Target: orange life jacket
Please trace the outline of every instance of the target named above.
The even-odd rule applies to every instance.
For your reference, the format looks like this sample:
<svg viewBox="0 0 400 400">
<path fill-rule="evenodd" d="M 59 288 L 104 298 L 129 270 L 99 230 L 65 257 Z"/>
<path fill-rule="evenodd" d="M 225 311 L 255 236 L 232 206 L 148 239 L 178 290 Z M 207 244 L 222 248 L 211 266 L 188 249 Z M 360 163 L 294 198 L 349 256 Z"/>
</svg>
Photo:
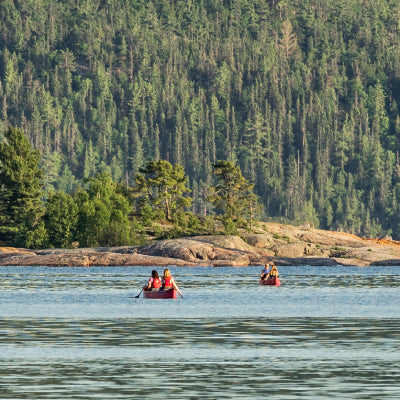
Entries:
<svg viewBox="0 0 400 400">
<path fill-rule="evenodd" d="M 172 287 L 173 285 L 173 281 L 172 277 L 168 277 L 166 278 L 165 278 L 164 282 L 164 286 L 167 287 Z"/>
<path fill-rule="evenodd" d="M 161 280 L 158 278 L 154 278 L 151 285 L 151 288 L 158 289 L 161 287 Z"/>
</svg>

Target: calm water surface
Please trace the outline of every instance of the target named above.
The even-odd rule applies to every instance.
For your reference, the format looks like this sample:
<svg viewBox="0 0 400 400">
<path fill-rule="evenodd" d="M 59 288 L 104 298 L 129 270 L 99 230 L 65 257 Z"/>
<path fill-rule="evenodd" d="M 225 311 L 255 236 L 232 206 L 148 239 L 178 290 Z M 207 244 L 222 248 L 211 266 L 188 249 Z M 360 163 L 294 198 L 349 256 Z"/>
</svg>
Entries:
<svg viewBox="0 0 400 400">
<path fill-rule="evenodd" d="M 259 399 L 263 398 L 284 399 L 400 399 L 400 267 L 305 267 L 279 267 L 283 286 L 273 287 L 258 286 L 259 268 L 170 268 L 185 298 L 176 300 L 148 300 L 134 297 L 151 274 L 152 268 L 139 267 L 88 268 L 0 267 L 0 399 L 160 399 Z"/>
</svg>

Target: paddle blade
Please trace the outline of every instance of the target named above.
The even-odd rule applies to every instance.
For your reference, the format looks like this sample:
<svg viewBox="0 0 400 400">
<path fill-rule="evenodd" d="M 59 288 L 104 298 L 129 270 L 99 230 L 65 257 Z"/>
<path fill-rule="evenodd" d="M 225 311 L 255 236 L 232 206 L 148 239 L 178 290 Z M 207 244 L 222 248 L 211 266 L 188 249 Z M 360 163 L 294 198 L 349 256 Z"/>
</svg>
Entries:
<svg viewBox="0 0 400 400">
<path fill-rule="evenodd" d="M 174 286 L 174 287 L 180 296 L 183 298 L 183 296 L 179 288 L 176 284 L 176 282 Z"/>
</svg>

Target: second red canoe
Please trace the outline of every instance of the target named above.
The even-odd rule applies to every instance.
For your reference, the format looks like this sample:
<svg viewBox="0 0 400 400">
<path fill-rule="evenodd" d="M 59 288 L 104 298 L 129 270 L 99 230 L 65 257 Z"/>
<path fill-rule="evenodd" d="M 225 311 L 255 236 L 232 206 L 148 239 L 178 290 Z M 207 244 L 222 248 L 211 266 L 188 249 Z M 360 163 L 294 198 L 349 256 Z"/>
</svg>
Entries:
<svg viewBox="0 0 400 400">
<path fill-rule="evenodd" d="M 279 278 L 278 278 L 273 277 L 266 280 L 259 280 L 259 284 L 262 285 L 276 286 L 280 286 L 281 282 Z"/>
<path fill-rule="evenodd" d="M 177 291 L 174 289 L 171 289 L 167 290 L 158 290 L 150 291 L 152 290 L 147 291 L 143 291 L 143 296 L 144 298 L 155 299 L 177 299 Z"/>
</svg>

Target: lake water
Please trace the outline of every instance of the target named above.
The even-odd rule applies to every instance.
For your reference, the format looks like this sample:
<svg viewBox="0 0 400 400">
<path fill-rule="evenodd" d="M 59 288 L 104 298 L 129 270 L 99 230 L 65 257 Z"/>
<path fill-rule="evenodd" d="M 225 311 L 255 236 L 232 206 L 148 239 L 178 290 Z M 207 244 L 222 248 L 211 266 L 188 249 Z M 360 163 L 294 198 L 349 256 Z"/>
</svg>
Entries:
<svg viewBox="0 0 400 400">
<path fill-rule="evenodd" d="M 264 399 L 400 399 L 400 267 L 279 267 L 282 283 L 280 287 L 258 286 L 259 267 L 235 268 L 170 268 L 185 298 L 174 300 L 134 299 L 151 273 L 151 267 L 76 268 L 16 267 L 0 267 L 0 399 Z"/>
</svg>

